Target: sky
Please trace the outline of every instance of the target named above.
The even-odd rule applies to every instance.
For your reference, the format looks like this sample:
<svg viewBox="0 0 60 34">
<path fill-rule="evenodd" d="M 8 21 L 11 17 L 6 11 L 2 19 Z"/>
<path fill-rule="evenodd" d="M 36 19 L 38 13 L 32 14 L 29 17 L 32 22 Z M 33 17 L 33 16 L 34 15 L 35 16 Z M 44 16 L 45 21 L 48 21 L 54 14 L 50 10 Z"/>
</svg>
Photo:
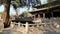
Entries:
<svg viewBox="0 0 60 34">
<path fill-rule="evenodd" d="M 18 8 L 19 14 L 24 13 L 22 12 L 27 11 L 28 8 L 26 7 L 22 8 Z M 14 6 L 10 6 L 10 14 L 15 15 L 16 12 L 15 11 L 13 7 Z M 1 5 L 0 8 L 0 12 L 4 11 L 4 5 Z M 47 2 L 47 0 L 41 0 L 41 4 L 46 4 Z"/>
</svg>

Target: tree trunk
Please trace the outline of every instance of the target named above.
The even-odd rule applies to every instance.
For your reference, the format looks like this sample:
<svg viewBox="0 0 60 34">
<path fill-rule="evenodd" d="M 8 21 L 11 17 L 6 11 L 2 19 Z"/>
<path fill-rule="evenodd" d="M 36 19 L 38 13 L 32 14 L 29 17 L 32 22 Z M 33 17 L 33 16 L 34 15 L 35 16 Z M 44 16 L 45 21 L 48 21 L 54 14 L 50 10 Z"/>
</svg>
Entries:
<svg viewBox="0 0 60 34">
<path fill-rule="evenodd" d="M 2 4 L 2 0 L 0 0 L 0 4 Z"/>
<path fill-rule="evenodd" d="M 10 4 L 11 0 L 4 0 L 4 13 L 3 17 L 4 23 L 4 28 L 9 27 L 10 26 L 9 17 L 10 8 Z"/>
</svg>

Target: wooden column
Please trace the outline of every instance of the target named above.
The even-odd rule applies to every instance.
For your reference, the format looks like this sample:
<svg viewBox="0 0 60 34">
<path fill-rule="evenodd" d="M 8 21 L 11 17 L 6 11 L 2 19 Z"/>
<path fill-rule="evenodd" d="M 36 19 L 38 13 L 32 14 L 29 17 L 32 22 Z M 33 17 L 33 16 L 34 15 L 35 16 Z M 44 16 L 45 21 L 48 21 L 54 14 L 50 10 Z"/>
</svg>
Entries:
<svg viewBox="0 0 60 34">
<path fill-rule="evenodd" d="M 52 18 L 53 16 L 53 12 L 51 12 Z"/>
<path fill-rule="evenodd" d="M 43 17 L 42 22 L 44 22 L 45 17 L 45 13 L 43 13 Z"/>
<path fill-rule="evenodd" d="M 39 12 L 38 14 L 38 18 L 40 18 Z"/>
<path fill-rule="evenodd" d="M 43 13 L 43 20 L 45 17 L 45 13 Z"/>
<path fill-rule="evenodd" d="M 34 14 L 34 21 L 36 17 L 35 16 Z"/>
</svg>

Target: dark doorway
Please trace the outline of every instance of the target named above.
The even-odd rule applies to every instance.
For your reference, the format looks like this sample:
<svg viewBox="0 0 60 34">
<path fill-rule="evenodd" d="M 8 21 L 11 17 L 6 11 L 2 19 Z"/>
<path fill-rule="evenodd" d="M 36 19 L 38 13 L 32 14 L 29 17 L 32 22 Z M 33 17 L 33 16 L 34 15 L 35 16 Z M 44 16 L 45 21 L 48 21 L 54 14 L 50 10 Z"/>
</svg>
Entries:
<svg viewBox="0 0 60 34">
<path fill-rule="evenodd" d="M 60 12 L 53 12 L 53 16 L 56 17 L 60 17 Z"/>
</svg>

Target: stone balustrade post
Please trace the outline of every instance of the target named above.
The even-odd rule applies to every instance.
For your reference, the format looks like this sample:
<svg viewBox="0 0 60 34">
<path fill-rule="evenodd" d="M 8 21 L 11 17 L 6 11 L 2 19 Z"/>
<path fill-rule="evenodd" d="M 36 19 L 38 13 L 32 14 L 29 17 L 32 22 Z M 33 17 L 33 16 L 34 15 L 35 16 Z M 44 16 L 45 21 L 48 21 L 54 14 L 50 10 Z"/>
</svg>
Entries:
<svg viewBox="0 0 60 34">
<path fill-rule="evenodd" d="M 18 22 L 18 27 L 20 27 L 20 22 Z"/>
<path fill-rule="evenodd" d="M 10 27 L 13 28 L 14 27 L 14 23 L 12 22 L 11 21 Z"/>
<path fill-rule="evenodd" d="M 26 24 L 26 34 L 28 34 L 29 26 L 27 21 Z"/>
</svg>

